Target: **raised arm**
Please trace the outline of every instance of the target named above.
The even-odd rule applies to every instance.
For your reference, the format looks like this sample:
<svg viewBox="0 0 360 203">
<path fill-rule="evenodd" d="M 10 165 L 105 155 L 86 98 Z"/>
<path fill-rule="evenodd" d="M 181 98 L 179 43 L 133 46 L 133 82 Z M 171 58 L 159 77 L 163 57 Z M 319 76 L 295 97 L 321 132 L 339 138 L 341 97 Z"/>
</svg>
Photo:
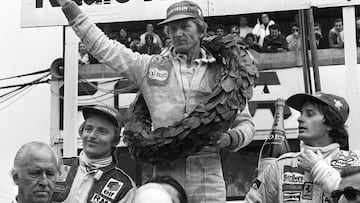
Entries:
<svg viewBox="0 0 360 203">
<path fill-rule="evenodd" d="M 68 0 L 58 0 L 59 4 L 60 4 L 65 15 L 76 34 L 94 57 L 99 60 L 99 62 L 109 66 L 120 73 L 119 74 L 140 85 L 143 78 L 147 72 L 147 66 L 151 58 L 151 55 L 142 55 L 134 52 L 115 40 L 111 40 L 93 23 L 90 20 L 80 9 L 75 2 Z"/>
</svg>

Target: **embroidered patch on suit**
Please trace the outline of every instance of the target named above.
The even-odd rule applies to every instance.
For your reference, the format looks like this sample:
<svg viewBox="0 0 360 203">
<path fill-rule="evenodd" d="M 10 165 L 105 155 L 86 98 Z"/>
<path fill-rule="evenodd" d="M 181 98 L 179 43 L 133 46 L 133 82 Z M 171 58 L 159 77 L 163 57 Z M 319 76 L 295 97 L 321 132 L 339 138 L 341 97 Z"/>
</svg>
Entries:
<svg viewBox="0 0 360 203">
<path fill-rule="evenodd" d="M 107 183 L 103 189 L 102 190 L 101 194 L 112 199 L 115 199 L 116 196 L 124 184 L 124 183 L 113 178 L 111 178 Z"/>
<path fill-rule="evenodd" d="M 303 193 L 303 197 L 302 198 L 307 200 L 311 200 L 312 199 L 313 189 L 313 183 L 311 182 L 305 182 L 304 185 Z"/>
<path fill-rule="evenodd" d="M 99 195 L 100 194 L 95 193 L 91 199 L 90 202 L 93 203 L 112 203 L 108 200 L 107 200 Z"/>
<path fill-rule="evenodd" d="M 289 202 L 300 201 L 301 199 L 301 192 L 283 192 L 283 202 Z"/>
<path fill-rule="evenodd" d="M 342 155 L 337 155 L 339 156 L 335 156 L 331 161 L 331 166 L 333 166 L 335 168 L 341 168 L 346 167 L 352 165 L 357 158 L 357 157 L 352 155 L 348 156 Z"/>
</svg>

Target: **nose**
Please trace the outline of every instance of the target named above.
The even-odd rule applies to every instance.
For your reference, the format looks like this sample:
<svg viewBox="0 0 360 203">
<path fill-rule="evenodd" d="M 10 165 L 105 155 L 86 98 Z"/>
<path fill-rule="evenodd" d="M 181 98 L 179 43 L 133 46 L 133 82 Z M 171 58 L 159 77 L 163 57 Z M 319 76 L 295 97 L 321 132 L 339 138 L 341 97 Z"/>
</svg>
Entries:
<svg viewBox="0 0 360 203">
<path fill-rule="evenodd" d="M 181 29 L 179 28 L 177 28 L 174 33 L 175 36 L 182 36 L 182 32 L 183 33 Z"/>
<path fill-rule="evenodd" d="M 301 114 L 297 119 L 298 123 L 303 123 L 303 116 Z"/>
<path fill-rule="evenodd" d="M 46 186 L 50 183 L 48 183 L 49 179 L 45 172 L 43 173 L 39 176 L 39 185 L 42 186 Z"/>
<path fill-rule="evenodd" d="M 84 131 L 84 135 L 86 135 L 86 137 L 95 138 L 97 133 L 96 134 L 96 129 L 90 129 L 92 130 L 88 130 Z"/>
</svg>

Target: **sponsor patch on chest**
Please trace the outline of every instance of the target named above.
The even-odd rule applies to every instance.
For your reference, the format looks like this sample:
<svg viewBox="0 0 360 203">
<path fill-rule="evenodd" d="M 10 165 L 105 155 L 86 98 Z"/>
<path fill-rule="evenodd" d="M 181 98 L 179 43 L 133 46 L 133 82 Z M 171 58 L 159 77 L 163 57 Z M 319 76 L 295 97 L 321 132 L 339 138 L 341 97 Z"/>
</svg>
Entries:
<svg viewBox="0 0 360 203">
<path fill-rule="evenodd" d="M 331 161 L 331 166 L 333 166 L 335 168 L 342 168 L 353 165 L 353 164 L 357 158 L 355 155 L 351 155 L 347 156 L 340 154 L 342 155 L 338 155 L 334 157 L 333 158 Z"/>
<path fill-rule="evenodd" d="M 157 80 L 163 82 L 167 80 L 169 76 L 169 74 L 167 70 L 161 70 L 157 68 L 151 68 L 150 70 L 149 68 L 149 73 L 148 73 L 149 75 L 148 76 L 150 80 Z"/>
<path fill-rule="evenodd" d="M 105 198 L 100 195 L 96 193 L 95 193 L 91 199 L 90 202 L 93 203 L 111 203 L 110 201 L 105 199 Z"/>
<path fill-rule="evenodd" d="M 301 198 L 301 192 L 283 192 L 283 202 L 300 202 Z"/>
<path fill-rule="evenodd" d="M 148 81 L 150 85 L 159 86 L 163 86 L 167 84 L 169 80 L 169 73 L 172 67 L 172 65 L 170 61 L 170 59 L 160 56 L 154 56 L 151 60 L 148 67 Z"/>
<path fill-rule="evenodd" d="M 305 180 L 304 179 L 304 170 L 301 169 L 297 167 L 285 166 L 284 165 L 283 178 L 283 183 L 286 184 L 303 184 Z"/>
<path fill-rule="evenodd" d="M 113 178 L 111 178 L 107 183 L 103 189 L 102 190 L 101 194 L 112 199 L 115 199 L 116 196 L 122 187 L 124 183 Z"/>
</svg>

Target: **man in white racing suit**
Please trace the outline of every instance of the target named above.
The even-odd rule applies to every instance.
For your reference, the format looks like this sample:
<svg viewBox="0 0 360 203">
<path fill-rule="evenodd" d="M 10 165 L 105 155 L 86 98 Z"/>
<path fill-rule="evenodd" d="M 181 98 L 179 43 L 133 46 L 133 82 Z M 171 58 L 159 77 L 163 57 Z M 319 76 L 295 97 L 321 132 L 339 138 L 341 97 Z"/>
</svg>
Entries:
<svg viewBox="0 0 360 203">
<path fill-rule="evenodd" d="M 340 146 L 346 145 L 348 136 L 345 127 L 345 123 L 349 114 L 349 107 L 344 98 L 334 95 L 319 92 L 313 95 L 305 94 L 296 94 L 292 96 L 287 100 L 287 104 L 302 113 L 298 119 L 299 127 L 299 138 L 301 141 L 301 152 L 297 153 L 288 153 L 281 156 L 278 160 L 267 167 L 264 171 L 253 183 L 252 187 L 246 196 L 245 202 L 262 202 L 266 203 L 277 202 L 310 202 L 314 203 L 327 202 L 331 202 L 330 193 L 338 188 L 341 180 L 339 169 L 353 165 L 360 165 L 359 153 L 340 150 Z"/>
</svg>

